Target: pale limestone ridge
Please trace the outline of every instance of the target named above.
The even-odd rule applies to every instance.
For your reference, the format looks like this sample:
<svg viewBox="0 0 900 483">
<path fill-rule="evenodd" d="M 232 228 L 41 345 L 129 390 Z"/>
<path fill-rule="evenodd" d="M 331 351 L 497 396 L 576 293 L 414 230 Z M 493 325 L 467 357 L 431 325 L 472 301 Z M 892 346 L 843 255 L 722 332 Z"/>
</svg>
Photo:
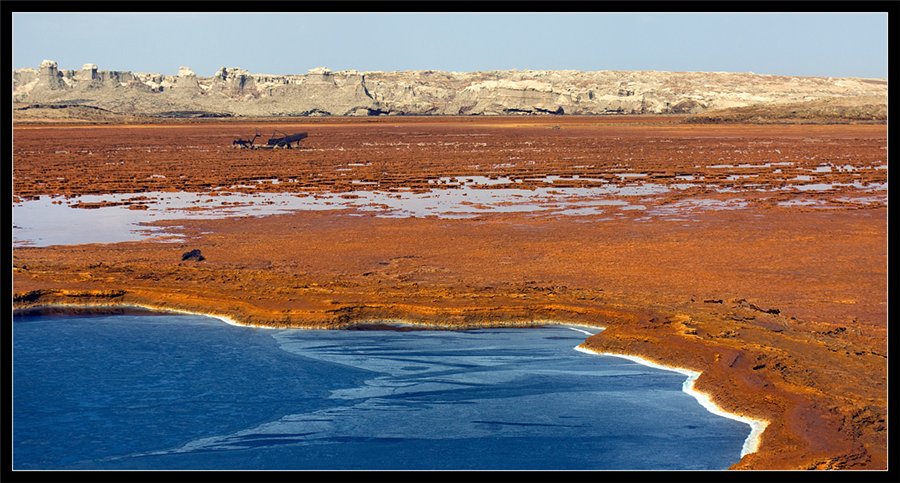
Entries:
<svg viewBox="0 0 900 483">
<path fill-rule="evenodd" d="M 310 69 L 306 74 L 286 75 L 255 74 L 236 67 L 223 67 L 210 77 L 198 77 L 189 67 L 180 67 L 177 75 L 98 70 L 96 64 L 86 64 L 79 70 L 60 70 L 56 62 L 46 59 L 37 70 L 28 68 L 14 71 L 14 101 L 26 104 L 71 104 L 88 105 L 127 115 L 161 115 L 174 112 L 199 112 L 235 116 L 395 115 L 630 114 L 691 113 L 768 103 L 804 102 L 830 98 L 870 96 L 887 98 L 887 81 L 876 79 L 777 76 L 746 73 L 720 73 L 637 71 L 489 71 L 465 73 L 436 71 L 368 72 L 334 71 L 325 67 Z"/>
</svg>

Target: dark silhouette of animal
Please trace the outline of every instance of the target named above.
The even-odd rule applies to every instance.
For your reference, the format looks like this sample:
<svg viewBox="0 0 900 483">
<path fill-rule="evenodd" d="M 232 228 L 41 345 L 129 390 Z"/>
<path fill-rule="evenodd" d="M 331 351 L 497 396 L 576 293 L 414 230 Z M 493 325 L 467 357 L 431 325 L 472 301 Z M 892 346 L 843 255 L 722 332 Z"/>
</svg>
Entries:
<svg viewBox="0 0 900 483">
<path fill-rule="evenodd" d="M 290 135 L 276 136 L 277 132 L 272 134 L 272 137 L 267 141 L 267 145 L 275 148 L 279 147 L 284 148 L 291 148 L 291 145 L 295 143 L 299 148 L 300 141 L 308 137 L 308 133 L 305 132 L 292 134 Z"/>
<path fill-rule="evenodd" d="M 244 139 L 238 138 L 233 141 L 233 147 L 248 148 L 252 148 L 254 143 L 257 138 L 261 136 L 258 131 L 252 138 L 248 139 Z"/>
</svg>

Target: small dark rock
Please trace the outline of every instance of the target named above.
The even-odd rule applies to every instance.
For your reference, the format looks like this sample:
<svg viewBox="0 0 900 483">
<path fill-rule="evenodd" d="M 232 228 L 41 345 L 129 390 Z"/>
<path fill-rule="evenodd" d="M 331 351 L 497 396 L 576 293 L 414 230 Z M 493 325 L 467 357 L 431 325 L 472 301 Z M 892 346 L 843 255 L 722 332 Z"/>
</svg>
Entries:
<svg viewBox="0 0 900 483">
<path fill-rule="evenodd" d="M 821 331 L 817 333 L 828 336 L 838 336 L 842 334 L 847 331 L 846 327 L 837 327 L 837 328 L 826 331 Z"/>
<path fill-rule="evenodd" d="M 196 249 L 186 252 L 182 255 L 182 261 L 194 260 L 199 262 L 205 260 L 205 257 L 201 253 L 200 249 Z"/>
<path fill-rule="evenodd" d="M 737 302 L 737 306 L 738 305 L 757 311 L 773 315 L 780 315 L 780 310 L 775 308 L 769 309 L 762 308 L 752 303 L 748 302 L 744 299 L 742 299 Z"/>
</svg>

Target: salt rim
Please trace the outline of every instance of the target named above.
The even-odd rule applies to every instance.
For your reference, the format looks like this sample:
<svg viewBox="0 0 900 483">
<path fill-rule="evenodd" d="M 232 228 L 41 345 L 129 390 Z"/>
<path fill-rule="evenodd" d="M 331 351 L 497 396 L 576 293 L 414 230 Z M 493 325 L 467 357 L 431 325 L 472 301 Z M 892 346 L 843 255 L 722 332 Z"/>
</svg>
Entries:
<svg viewBox="0 0 900 483">
<path fill-rule="evenodd" d="M 224 315 L 210 313 L 196 312 L 192 311 L 147 305 L 137 304 L 129 304 L 129 306 L 143 308 L 155 311 L 174 313 L 189 315 L 205 316 L 217 319 L 229 325 L 241 327 L 247 327 L 276 330 L 280 328 L 276 327 L 240 322 L 234 319 Z"/>
<path fill-rule="evenodd" d="M 700 391 L 695 388 L 695 382 L 702 373 L 684 368 L 656 363 L 638 356 L 595 351 L 579 344 L 574 350 L 581 352 L 594 355 L 609 356 L 627 359 L 642 365 L 668 371 L 676 372 L 688 376 L 682 387 L 683 391 L 696 399 L 700 405 L 713 414 L 748 424 L 752 430 L 742 445 L 741 457 L 757 452 L 760 444 L 762 434 L 768 425 L 768 421 L 740 415 L 726 411 L 715 403 L 709 394 Z"/>
<path fill-rule="evenodd" d="M 224 315 L 171 308 L 146 304 L 134 304 L 136 303 L 122 304 L 111 303 L 103 304 L 67 304 L 58 303 L 54 304 L 42 304 L 32 307 L 24 307 L 23 310 L 34 308 L 65 308 L 82 309 L 105 308 L 139 308 L 162 313 L 175 313 L 185 315 L 190 315 L 203 316 L 213 318 L 232 326 L 257 328 L 266 329 L 280 329 L 276 327 L 239 322 L 234 319 Z"/>
</svg>

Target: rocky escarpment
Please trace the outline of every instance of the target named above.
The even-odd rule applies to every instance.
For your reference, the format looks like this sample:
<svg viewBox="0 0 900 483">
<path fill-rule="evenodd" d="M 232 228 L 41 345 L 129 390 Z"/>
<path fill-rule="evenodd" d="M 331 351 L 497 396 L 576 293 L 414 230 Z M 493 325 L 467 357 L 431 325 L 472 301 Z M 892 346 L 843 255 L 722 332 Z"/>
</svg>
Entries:
<svg viewBox="0 0 900 483">
<path fill-rule="evenodd" d="M 172 117 L 268 116 L 465 115 L 558 114 L 592 115 L 613 114 L 688 114 L 769 103 L 800 102 L 864 96 L 886 99 L 887 81 L 874 79 L 772 76 L 747 73 L 696 73 L 641 71 L 494 71 L 465 73 L 432 71 L 377 72 L 337 71 L 319 67 L 298 75 L 254 74 L 242 69 L 221 67 L 212 77 L 200 77 L 184 66 L 176 75 L 100 70 L 93 64 L 86 64 L 79 70 L 61 70 L 54 61 L 44 61 L 38 69 L 19 69 L 14 72 L 14 99 L 20 110 L 34 106 L 49 107 L 89 106 L 121 115 Z"/>
<path fill-rule="evenodd" d="M 712 110 L 689 116 L 685 121 L 691 123 L 794 123 L 845 122 L 845 123 L 864 122 L 887 122 L 887 106 L 883 96 L 855 96 L 845 97 L 827 98 L 795 103 L 782 103 L 764 104 Z"/>
</svg>

